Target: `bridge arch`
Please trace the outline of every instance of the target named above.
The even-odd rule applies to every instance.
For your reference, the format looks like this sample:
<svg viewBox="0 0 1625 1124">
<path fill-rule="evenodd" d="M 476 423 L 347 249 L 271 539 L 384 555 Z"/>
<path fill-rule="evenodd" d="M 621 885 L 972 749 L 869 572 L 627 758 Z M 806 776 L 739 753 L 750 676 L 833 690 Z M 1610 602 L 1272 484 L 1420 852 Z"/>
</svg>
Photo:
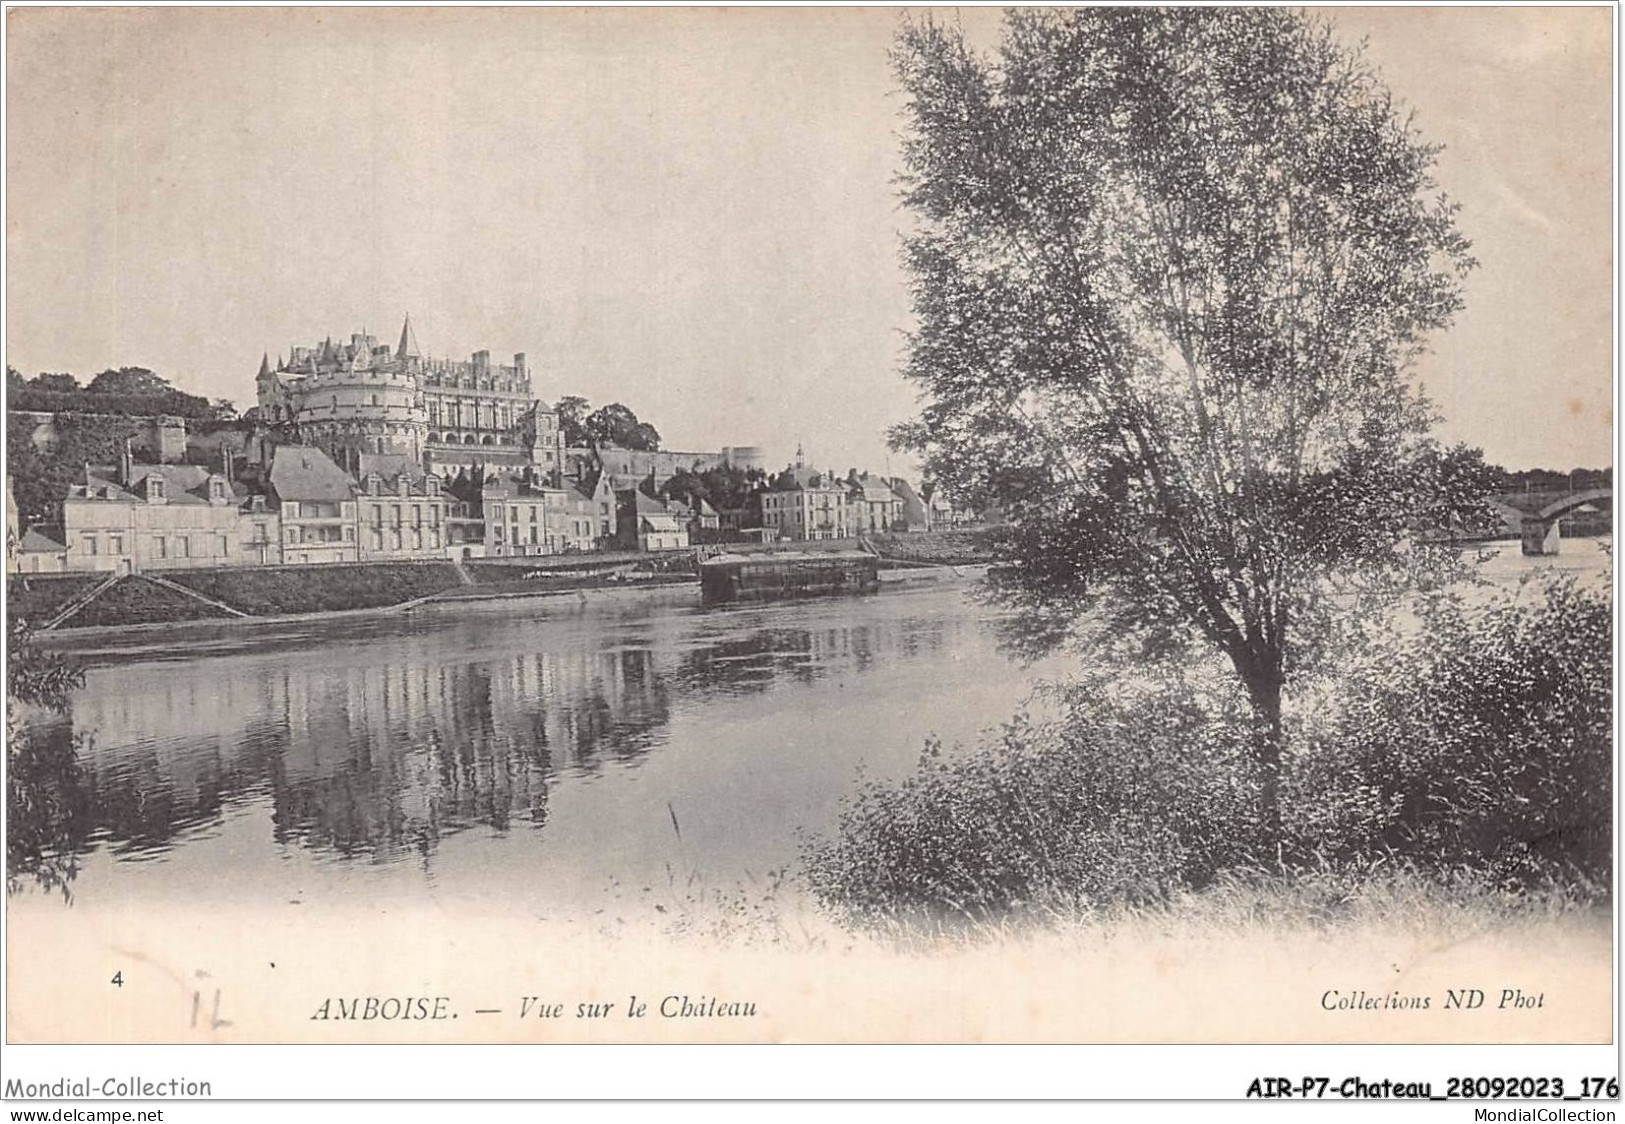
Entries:
<svg viewBox="0 0 1625 1124">
<path fill-rule="evenodd" d="M 1598 488 L 1572 493 L 1542 508 L 1538 513 L 1538 518 L 1544 521 L 1558 518 L 1580 506 L 1590 503 L 1599 503 L 1612 507 L 1612 488 Z"/>
<path fill-rule="evenodd" d="M 1588 504 L 1603 504 L 1612 507 L 1612 488 L 1608 487 L 1569 493 L 1541 508 L 1538 512 L 1525 514 L 1522 520 L 1520 536 L 1523 554 L 1532 556 L 1556 555 L 1560 550 L 1562 516 Z"/>
</svg>

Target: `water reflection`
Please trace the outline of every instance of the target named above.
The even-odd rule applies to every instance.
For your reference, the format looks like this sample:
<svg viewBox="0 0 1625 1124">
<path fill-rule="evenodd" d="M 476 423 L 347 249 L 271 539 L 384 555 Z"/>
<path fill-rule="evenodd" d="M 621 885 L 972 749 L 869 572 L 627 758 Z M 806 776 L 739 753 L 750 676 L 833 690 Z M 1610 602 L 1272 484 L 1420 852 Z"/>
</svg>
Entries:
<svg viewBox="0 0 1625 1124">
<path fill-rule="evenodd" d="M 684 605 L 532 606 L 518 613 L 451 616 L 311 637 L 205 638 L 201 655 L 163 661 L 98 650 L 67 718 L 33 720 L 54 746 L 79 744 L 78 761 L 59 778 L 72 830 L 62 837 L 65 854 L 101 842 L 122 859 L 151 860 L 207 836 L 235 802 L 268 801 L 275 842 L 348 859 L 381 862 L 430 853 L 449 835 L 477 827 L 498 834 L 546 826 L 553 787 L 632 767 L 666 744 L 675 711 L 701 715 L 714 701 L 809 687 L 831 677 L 864 676 L 877 666 L 931 658 L 977 632 L 955 595 L 701 614 Z"/>
</svg>

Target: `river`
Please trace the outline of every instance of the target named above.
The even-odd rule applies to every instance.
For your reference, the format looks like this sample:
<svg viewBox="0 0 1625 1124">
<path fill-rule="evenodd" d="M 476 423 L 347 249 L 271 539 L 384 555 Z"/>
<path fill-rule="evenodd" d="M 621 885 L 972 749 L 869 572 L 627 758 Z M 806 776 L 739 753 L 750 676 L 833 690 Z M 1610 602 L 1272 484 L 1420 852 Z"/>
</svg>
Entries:
<svg viewBox="0 0 1625 1124">
<path fill-rule="evenodd" d="M 209 898 L 225 904 L 272 901 L 319 908 L 324 901 L 408 902 L 430 895 L 447 908 L 483 911 L 496 904 L 540 915 L 593 908 L 614 888 L 760 884 L 795 861 L 800 833 L 827 831 L 860 776 L 897 777 L 916 763 L 926 736 L 965 742 L 1015 711 L 1035 675 L 997 652 L 991 610 L 969 601 L 964 583 L 934 583 L 864 596 L 705 610 L 694 588 L 456 604 L 395 616 L 259 627 L 198 627 L 76 642 L 72 653 L 88 670 L 66 716 L 30 715 L 38 737 L 80 740 L 82 864 L 70 887 L 75 902 L 113 896 L 123 905 Z"/>
<path fill-rule="evenodd" d="M 77 737 L 80 771 L 65 799 L 79 865 L 70 885 L 72 902 L 128 909 L 179 901 L 320 911 L 335 904 L 559 917 L 590 915 L 612 899 L 694 885 L 758 887 L 795 862 L 801 837 L 833 829 L 841 800 L 864 778 L 897 778 L 914 766 L 927 736 L 965 744 L 1015 712 L 1037 678 L 1065 671 L 1060 659 L 1025 669 L 998 652 L 994 611 L 969 600 L 965 583 L 934 583 L 853 597 L 705 610 L 693 588 L 428 606 L 409 614 L 255 627 L 211 626 L 71 639 L 65 645 L 87 670 L 66 715 L 29 714 L 35 737 L 66 747 Z M 1495 547 L 1485 572 L 1507 582 L 1538 563 L 1603 576 L 1610 556 L 1594 541 L 1575 541 L 1556 560 L 1524 560 L 1515 545 Z M 59 908 L 69 898 L 24 882 L 12 909 Z"/>
</svg>

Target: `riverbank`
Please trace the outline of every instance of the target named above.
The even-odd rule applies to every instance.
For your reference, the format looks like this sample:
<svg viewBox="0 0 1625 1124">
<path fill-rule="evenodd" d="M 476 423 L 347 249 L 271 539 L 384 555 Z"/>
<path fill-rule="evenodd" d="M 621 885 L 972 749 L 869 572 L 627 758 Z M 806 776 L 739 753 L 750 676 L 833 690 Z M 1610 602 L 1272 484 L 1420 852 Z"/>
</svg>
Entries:
<svg viewBox="0 0 1625 1124">
<path fill-rule="evenodd" d="M 628 552 L 501 559 L 416 561 L 174 570 L 131 574 L 12 575 L 8 583 L 8 609 L 42 633 L 93 633 L 97 630 L 163 627 L 196 622 L 292 622 L 404 611 L 438 601 L 459 602 L 697 584 L 697 550 L 658 554 Z M 988 530 L 958 530 L 821 542 L 734 544 L 726 549 L 746 553 L 863 549 L 877 556 L 883 582 L 952 580 L 981 574 L 992 557 Z"/>
<path fill-rule="evenodd" d="M 362 608 L 264 615 L 204 615 L 191 618 L 61 627 L 37 635 L 37 641 L 47 647 L 70 646 L 78 642 L 110 636 L 202 631 L 266 629 L 347 620 L 377 620 L 440 608 L 462 607 L 471 609 L 503 602 L 572 599 L 627 598 L 692 591 L 698 605 L 698 577 L 673 575 L 638 581 L 571 585 L 548 588 L 505 588 L 500 584 L 455 587 L 442 593 L 404 603 Z M 986 566 L 929 567 L 881 570 L 882 589 L 976 581 L 985 572 Z"/>
</svg>

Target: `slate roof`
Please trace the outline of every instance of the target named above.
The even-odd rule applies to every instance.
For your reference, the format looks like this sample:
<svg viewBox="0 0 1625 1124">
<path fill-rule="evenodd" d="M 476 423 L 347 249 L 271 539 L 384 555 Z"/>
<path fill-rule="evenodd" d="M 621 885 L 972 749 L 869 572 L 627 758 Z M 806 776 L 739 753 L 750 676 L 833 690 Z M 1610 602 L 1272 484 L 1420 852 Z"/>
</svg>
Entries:
<svg viewBox="0 0 1625 1124">
<path fill-rule="evenodd" d="M 899 498 L 888 485 L 881 481 L 872 479 L 865 479 L 860 482 L 863 499 L 867 502 L 897 502 Z"/>
<path fill-rule="evenodd" d="M 149 477 L 160 476 L 165 484 L 164 498 L 171 505 L 207 505 L 209 501 L 207 485 L 211 477 L 219 475 L 202 466 L 175 464 L 134 464 L 131 468 L 129 485 L 122 485 L 93 469 L 87 473 L 86 483 L 70 487 L 68 499 L 109 502 L 146 503 L 145 482 Z M 232 499 L 241 503 L 251 494 L 241 482 L 231 481 L 228 486 Z"/>
<path fill-rule="evenodd" d="M 23 534 L 18 544 L 18 550 L 27 553 L 60 553 L 66 550 L 65 536 L 61 527 L 56 525 L 46 525 L 38 527 L 30 527 Z"/>
<path fill-rule="evenodd" d="M 664 515 L 670 514 L 666 504 L 659 500 L 649 496 L 640 489 L 634 489 L 634 511 L 639 515 L 653 514 Z"/>
<path fill-rule="evenodd" d="M 425 475 L 420 464 L 408 454 L 394 453 L 386 454 L 362 452 L 357 457 L 357 476 L 363 478 L 370 473 L 375 472 L 386 479 L 392 479 L 405 472 L 414 481 Z"/>
<path fill-rule="evenodd" d="M 296 501 L 343 501 L 353 498 L 352 482 L 348 474 L 317 448 L 288 445 L 278 447 L 275 451 L 270 473 L 270 484 L 280 499 Z"/>
</svg>

